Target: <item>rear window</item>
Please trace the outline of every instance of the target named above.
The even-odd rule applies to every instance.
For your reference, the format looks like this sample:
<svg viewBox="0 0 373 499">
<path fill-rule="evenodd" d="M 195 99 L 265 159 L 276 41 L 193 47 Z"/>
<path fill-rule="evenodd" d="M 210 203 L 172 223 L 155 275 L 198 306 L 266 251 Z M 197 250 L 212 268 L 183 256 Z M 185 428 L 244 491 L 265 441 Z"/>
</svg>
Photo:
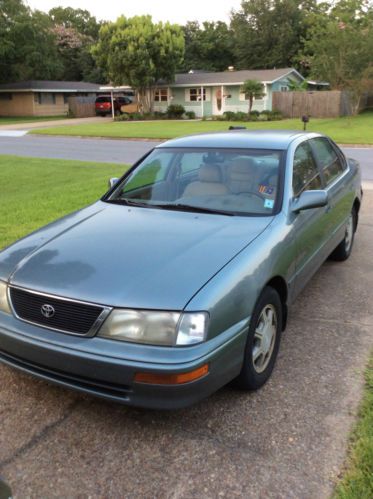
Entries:
<svg viewBox="0 0 373 499">
<path fill-rule="evenodd" d="M 111 102 L 111 98 L 108 96 L 100 96 L 102 97 L 97 97 L 95 102 L 98 103 L 102 103 L 109 102 L 109 103 Z"/>
</svg>

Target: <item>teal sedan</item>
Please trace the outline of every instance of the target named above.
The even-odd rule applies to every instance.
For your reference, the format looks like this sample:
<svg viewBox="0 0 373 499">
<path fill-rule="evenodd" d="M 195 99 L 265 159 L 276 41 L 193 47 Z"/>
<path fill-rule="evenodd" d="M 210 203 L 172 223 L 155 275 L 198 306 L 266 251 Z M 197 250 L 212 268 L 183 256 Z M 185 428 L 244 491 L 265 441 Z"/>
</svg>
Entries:
<svg viewBox="0 0 373 499">
<path fill-rule="evenodd" d="M 348 259 L 352 249 L 362 197 L 360 168 L 357 162 L 347 158 L 329 138 L 319 134 L 294 131 L 257 131 L 233 130 L 228 132 L 191 136 L 165 142 L 152 150 L 119 179 L 111 179 L 109 191 L 97 202 L 50 224 L 15 243 L 0 253 L 0 361 L 35 376 L 73 389 L 130 405 L 172 409 L 191 405 L 233 380 L 242 390 L 257 390 L 268 380 L 274 368 L 289 308 L 312 276 L 328 257 L 341 261 Z"/>
</svg>

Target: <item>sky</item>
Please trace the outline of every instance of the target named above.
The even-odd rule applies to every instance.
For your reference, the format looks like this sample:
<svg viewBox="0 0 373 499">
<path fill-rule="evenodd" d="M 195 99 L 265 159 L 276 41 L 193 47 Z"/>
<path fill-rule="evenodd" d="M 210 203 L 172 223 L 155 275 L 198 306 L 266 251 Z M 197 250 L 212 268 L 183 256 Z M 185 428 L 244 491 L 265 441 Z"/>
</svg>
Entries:
<svg viewBox="0 0 373 499">
<path fill-rule="evenodd" d="M 99 20 L 115 20 L 122 14 L 129 17 L 148 14 L 152 15 L 154 21 L 168 21 L 180 24 L 184 24 L 188 21 L 198 20 L 199 22 L 208 21 L 229 21 L 229 14 L 232 9 L 238 10 L 242 0 L 187 0 L 183 1 L 177 0 L 24 0 L 33 9 L 37 9 L 47 12 L 52 8 L 57 6 L 79 8 L 87 10 Z"/>
</svg>

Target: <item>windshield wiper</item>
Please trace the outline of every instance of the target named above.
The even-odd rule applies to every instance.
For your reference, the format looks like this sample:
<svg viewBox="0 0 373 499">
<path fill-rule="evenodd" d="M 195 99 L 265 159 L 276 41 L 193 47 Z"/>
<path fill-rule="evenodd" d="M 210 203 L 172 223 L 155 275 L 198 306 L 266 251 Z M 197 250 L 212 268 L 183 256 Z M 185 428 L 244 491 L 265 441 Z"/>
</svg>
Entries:
<svg viewBox="0 0 373 499">
<path fill-rule="evenodd" d="M 106 200 L 110 203 L 123 205 L 130 206 L 161 209 L 166 209 L 178 211 L 183 211 L 203 213 L 216 214 L 228 216 L 234 216 L 235 214 L 231 212 L 223 210 L 219 210 L 210 208 L 195 206 L 179 203 L 158 204 L 152 203 L 143 203 L 125 198 L 121 198 L 117 199 Z"/>
<path fill-rule="evenodd" d="M 223 210 L 219 210 L 205 207 L 195 206 L 180 203 L 160 204 L 147 205 L 152 206 L 163 209 L 168 209 L 178 211 L 184 211 L 204 213 L 215 214 L 230 216 L 234 216 L 235 214 L 231 212 Z"/>
<path fill-rule="evenodd" d="M 113 204 L 116 204 L 128 206 L 147 207 L 151 207 L 152 205 L 148 203 L 143 203 L 131 200 L 127 198 L 120 198 L 116 199 L 110 199 L 106 201 Z"/>
</svg>

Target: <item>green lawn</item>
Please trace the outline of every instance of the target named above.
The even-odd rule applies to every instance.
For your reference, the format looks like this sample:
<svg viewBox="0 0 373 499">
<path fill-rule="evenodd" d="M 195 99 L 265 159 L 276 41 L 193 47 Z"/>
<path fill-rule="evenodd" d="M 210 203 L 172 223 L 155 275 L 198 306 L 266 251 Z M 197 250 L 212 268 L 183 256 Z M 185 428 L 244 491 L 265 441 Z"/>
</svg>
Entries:
<svg viewBox="0 0 373 499">
<path fill-rule="evenodd" d="M 347 464 L 347 470 L 342 480 L 337 487 L 335 495 L 335 499 L 373 499 L 373 357 L 372 355 L 365 377 L 366 381 L 364 397 L 359 413 L 359 419 L 352 435 L 349 456 Z"/>
<path fill-rule="evenodd" d="M 39 116 L 17 117 L 4 117 L 0 116 L 0 125 L 8 125 L 22 123 L 27 123 L 41 121 L 49 121 L 67 119 L 67 115 L 59 115 L 57 116 Z"/>
<path fill-rule="evenodd" d="M 249 122 L 251 123 L 204 121 L 172 121 L 168 120 L 148 122 L 110 122 L 70 126 L 65 126 L 34 130 L 30 133 L 41 134 L 102 137 L 125 138 L 135 138 L 166 139 L 196 133 L 227 130 L 230 125 L 245 126 L 249 129 L 302 129 L 303 125 L 299 119 L 268 122 Z M 344 144 L 373 144 L 373 113 L 364 113 L 354 117 L 347 117 L 331 119 L 311 119 L 307 130 L 324 133 L 332 137 L 336 142 Z"/>
<path fill-rule="evenodd" d="M 0 184 L 2 188 L 0 208 L 0 249 L 15 240 L 37 228 L 55 219 L 84 206 L 98 199 L 107 189 L 107 182 L 110 177 L 119 176 L 125 171 L 126 166 L 103 163 L 99 164 L 86 162 L 32 158 L 0 155 Z"/>
</svg>

